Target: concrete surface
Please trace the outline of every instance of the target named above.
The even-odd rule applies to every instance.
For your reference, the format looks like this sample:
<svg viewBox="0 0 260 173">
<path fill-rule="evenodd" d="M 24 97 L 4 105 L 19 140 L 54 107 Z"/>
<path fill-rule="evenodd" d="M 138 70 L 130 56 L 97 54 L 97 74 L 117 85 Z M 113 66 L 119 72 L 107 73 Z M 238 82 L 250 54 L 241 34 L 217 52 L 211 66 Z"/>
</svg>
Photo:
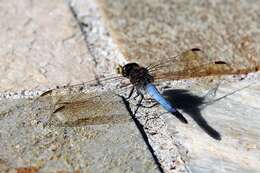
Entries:
<svg viewBox="0 0 260 173">
<path fill-rule="evenodd" d="M 0 24 L 1 28 L 0 41 L 0 63 L 3 64 L 0 69 L 0 91 L 18 91 L 27 89 L 44 88 L 51 88 L 60 85 L 77 83 L 94 79 L 95 75 L 95 66 L 84 42 L 84 37 L 79 28 L 68 6 L 63 0 L 53 1 L 48 0 L 43 2 L 27 0 L 20 1 L 10 0 L 12 1 L 0 1 L 0 18 L 1 16 Z"/>
<path fill-rule="evenodd" d="M 260 133 L 259 127 L 259 108 L 257 95 L 259 95 L 259 74 L 252 75 L 230 76 L 222 79 L 217 92 L 228 95 L 234 91 L 254 81 L 254 86 L 240 91 L 209 106 L 204 106 L 205 96 L 208 91 L 212 96 L 211 100 L 215 98 L 213 90 L 216 86 L 218 79 L 211 80 L 184 80 L 173 82 L 165 82 L 158 85 L 171 90 L 169 97 L 178 108 L 183 111 L 186 117 L 191 116 L 194 121 L 189 118 L 189 125 L 182 125 L 173 117 L 169 114 L 163 114 L 161 109 L 140 110 L 139 120 L 144 123 L 151 143 L 163 167 L 166 172 L 259 172 L 259 149 L 258 145 Z M 125 56 L 130 61 L 136 61 L 145 65 L 172 57 L 185 50 L 196 47 L 202 49 L 211 60 L 223 60 L 231 64 L 232 68 L 238 73 L 243 72 L 247 73 L 259 70 L 260 62 L 260 27 L 259 23 L 260 7 L 259 1 L 196 1 L 182 1 L 146 0 L 142 1 L 106 0 L 98 1 L 106 23 L 113 37 Z M 172 69 L 180 69 L 172 64 Z M 212 139 L 207 133 L 213 136 L 216 140 Z M 195 94 L 190 94 L 189 91 Z"/>
<path fill-rule="evenodd" d="M 259 1 L 187 1 L 168 1 L 156 0 L 150 1 L 88 0 L 46 1 L 42 2 L 25 0 L 20 2 L 13 1 L 1 2 L 1 43 L 0 60 L 3 65 L 0 69 L 1 79 L 1 97 L 0 129 L 1 149 L 0 168 L 8 172 L 23 171 L 32 172 L 71 171 L 80 172 L 95 170 L 113 171 L 146 172 L 159 171 L 153 161 L 156 157 L 164 172 L 259 172 L 259 117 L 258 95 L 260 78 L 258 74 L 231 76 L 223 78 L 218 88 L 214 89 L 217 82 L 210 83 L 206 80 L 188 80 L 161 82 L 158 86 L 180 111 L 189 119 L 189 125 L 184 125 L 158 107 L 147 109 L 140 109 L 136 116 L 145 129 L 145 136 L 141 136 L 133 121 L 128 121 L 128 113 L 119 97 L 109 111 L 121 116 L 123 120 L 116 123 L 106 121 L 105 109 L 100 109 L 103 116 L 93 117 L 96 122 L 104 122 L 100 125 L 93 125 L 93 119 L 86 118 L 84 125 L 74 127 L 72 122 L 68 128 L 45 124 L 52 111 L 53 100 L 45 100 L 39 103 L 26 98 L 34 98 L 48 88 L 87 81 L 94 78 L 114 73 L 114 68 L 117 63 L 124 64 L 126 60 L 139 62 L 145 65 L 177 54 L 189 48 L 198 47 L 204 50 L 210 59 L 221 59 L 229 62 L 237 69 L 246 69 L 246 72 L 255 71 L 259 64 L 260 39 L 259 34 Z M 95 82 L 86 88 L 87 92 L 95 90 L 99 92 L 110 90 L 110 86 L 99 86 Z M 66 116 L 60 114 L 54 120 L 67 122 Z M 105 166 L 93 164 L 102 160 Z M 155 153 L 153 158 L 147 147 Z M 117 86 L 114 79 L 109 82 Z M 130 104 L 132 108 L 135 101 L 133 99 Z M 116 90 L 122 94 L 126 91 Z M 78 93 L 83 92 L 80 86 Z M 128 168 L 129 162 L 132 169 Z M 110 93 L 112 99 L 115 96 Z M 93 153 L 89 149 L 94 148 Z M 125 155 L 127 149 L 129 155 Z"/>
<path fill-rule="evenodd" d="M 169 133 L 175 138 L 182 143 L 189 152 L 187 153 L 188 158 L 187 163 L 188 167 L 191 172 L 252 172 L 259 172 L 260 170 L 259 166 L 260 162 L 259 158 L 260 154 L 259 148 L 260 138 L 260 132 L 259 125 L 260 121 L 259 94 L 260 79 L 258 74 L 258 81 L 251 84 L 252 80 L 248 81 L 248 80 L 225 84 L 221 84 L 218 89 L 214 98 L 203 97 L 206 93 L 202 94 L 190 89 L 185 92 L 177 89 L 173 90 L 169 90 L 164 94 L 171 98 L 173 103 L 180 109 L 183 111 L 190 124 L 187 126 L 177 122 L 170 114 L 164 115 L 165 120 L 167 123 Z M 214 139 L 209 136 L 215 136 L 217 132 L 221 137 L 220 141 Z M 207 99 L 210 103 L 202 104 Z"/>
<path fill-rule="evenodd" d="M 12 169 L 33 168 L 40 172 L 57 172 L 61 171 L 68 172 L 141 172 L 159 172 L 157 165 L 155 164 L 151 154 L 135 124 L 132 120 L 121 98 L 111 93 L 106 93 L 95 99 L 91 93 L 84 92 L 77 87 L 64 92 L 64 89 L 58 90 L 53 94 L 48 94 L 39 98 L 31 99 L 9 100 L 2 100 L 0 108 L 1 112 L 0 121 L 0 136 L 1 140 L 0 147 L 0 157 L 5 166 L 6 173 Z M 72 109 L 53 113 L 55 109 L 55 104 L 66 101 L 78 101 L 83 100 L 88 103 L 81 107 L 75 105 Z M 0 165 L 1 172 L 4 171 L 4 166 Z"/>
<path fill-rule="evenodd" d="M 52 113 L 54 109 L 54 100 L 49 100 L 45 98 L 37 100 L 37 96 L 48 88 L 79 83 L 112 73 L 109 69 L 114 71 L 114 64 L 122 62 L 119 52 L 104 28 L 100 27 L 100 14 L 92 11 L 96 11 L 93 1 L 89 1 L 93 6 L 87 5 L 84 11 L 89 23 L 81 23 L 80 18 L 81 14 L 77 12 L 73 3 L 62 1 L 49 2 L 25 1 L 20 2 L 10 1 L 0 3 L 2 8 L 1 21 L 1 62 L 1 91 L 6 91 L 0 93 L 1 105 L 0 112 L 0 172 L 112 172 L 160 172 L 152 154 L 135 124 L 124 105 L 122 99 L 108 92 L 104 107 L 96 102 L 86 111 L 86 104 L 83 108 L 83 117 L 75 115 L 74 119 L 70 119 L 66 112 L 62 112 L 53 117 Z M 88 92 L 94 90 L 98 93 L 105 89 L 106 91 L 110 88 L 106 86 L 97 86 L 97 81 L 93 81 L 84 91 Z M 88 94 L 82 92 L 85 85 L 77 85 L 77 94 L 88 99 Z M 88 13 L 97 15 L 89 16 Z M 74 98 L 76 95 L 68 95 Z M 65 127 L 59 125 L 65 123 Z"/>
<path fill-rule="evenodd" d="M 161 61 L 166 58 L 174 56 L 179 53 L 188 49 L 196 47 L 200 48 L 207 53 L 210 59 L 221 59 L 243 67 L 250 67 L 253 65 L 260 64 L 259 59 L 260 48 L 258 44 L 260 40 L 259 7 L 259 1 L 254 0 L 249 2 L 244 0 L 238 1 L 234 0 L 226 2 L 222 1 L 217 1 L 211 2 L 207 1 L 187 0 L 182 1 L 154 0 L 153 1 L 147 0 L 142 1 L 134 0 L 129 1 L 119 0 L 98 0 L 104 16 L 105 21 L 109 27 L 110 32 L 125 56 L 130 61 L 136 61 L 145 64 Z"/>
</svg>

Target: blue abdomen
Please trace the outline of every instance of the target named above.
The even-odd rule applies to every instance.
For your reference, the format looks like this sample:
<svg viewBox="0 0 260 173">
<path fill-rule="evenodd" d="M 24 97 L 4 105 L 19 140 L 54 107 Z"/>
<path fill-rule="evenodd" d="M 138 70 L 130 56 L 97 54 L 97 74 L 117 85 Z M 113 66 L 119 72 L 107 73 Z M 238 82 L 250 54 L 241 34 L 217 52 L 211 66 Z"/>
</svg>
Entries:
<svg viewBox="0 0 260 173">
<path fill-rule="evenodd" d="M 161 106 L 169 112 L 171 113 L 182 122 L 186 124 L 188 123 L 188 122 L 184 116 L 178 111 L 174 108 L 173 107 L 170 102 L 163 97 L 159 92 L 155 86 L 155 85 L 150 83 L 146 85 L 146 89 L 147 93 L 159 103 L 160 103 Z"/>
<path fill-rule="evenodd" d="M 155 85 L 150 83 L 146 85 L 146 90 L 149 95 L 159 103 L 160 103 L 161 106 L 169 112 L 175 112 L 178 111 L 174 108 L 173 107 L 170 102 L 163 97 L 159 92 L 155 86 Z"/>
</svg>

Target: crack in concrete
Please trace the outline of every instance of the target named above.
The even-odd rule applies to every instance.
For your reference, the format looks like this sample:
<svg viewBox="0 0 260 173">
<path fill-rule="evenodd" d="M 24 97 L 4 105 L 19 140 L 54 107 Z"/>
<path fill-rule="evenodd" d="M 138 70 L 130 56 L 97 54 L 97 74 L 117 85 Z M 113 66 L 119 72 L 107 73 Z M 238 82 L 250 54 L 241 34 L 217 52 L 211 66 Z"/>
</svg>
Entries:
<svg viewBox="0 0 260 173">
<path fill-rule="evenodd" d="M 88 25 L 80 21 L 80 19 L 79 19 L 77 14 L 75 10 L 71 4 L 72 3 L 67 3 L 72 14 L 79 27 L 82 34 L 84 38 L 85 43 L 90 55 L 91 55 L 92 59 L 92 62 L 93 60 L 95 66 L 97 66 L 97 64 L 98 64 L 95 56 L 92 52 L 90 47 L 88 43 L 87 36 L 88 38 L 88 34 L 84 29 L 84 27 L 88 27 Z"/>
<path fill-rule="evenodd" d="M 141 134 L 142 137 L 147 147 L 147 148 L 150 152 L 156 165 L 157 165 L 158 169 L 161 173 L 162 173 L 166 172 L 164 171 L 160 162 L 156 154 L 155 155 L 155 151 L 149 141 L 148 136 L 145 131 L 144 128 L 144 127 L 135 116 L 135 115 L 132 111 L 130 107 L 130 105 L 128 101 L 122 96 L 118 95 L 120 97 L 121 97 L 126 108 L 133 120 L 137 128 Z"/>
</svg>

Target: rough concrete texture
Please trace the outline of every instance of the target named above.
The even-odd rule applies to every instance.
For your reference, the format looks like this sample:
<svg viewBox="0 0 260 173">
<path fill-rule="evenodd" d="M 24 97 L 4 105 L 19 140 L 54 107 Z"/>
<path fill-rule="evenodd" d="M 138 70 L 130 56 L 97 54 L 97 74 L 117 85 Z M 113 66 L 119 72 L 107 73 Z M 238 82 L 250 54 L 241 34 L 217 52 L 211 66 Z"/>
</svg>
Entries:
<svg viewBox="0 0 260 173">
<path fill-rule="evenodd" d="M 1 141 L 0 146 L 0 154 L 1 162 L 6 164 L 0 166 L 1 173 L 4 169 L 4 165 L 7 172 L 13 168 L 17 169 L 26 168 L 33 168 L 40 172 L 56 172 L 60 171 L 69 172 L 137 172 L 159 172 L 150 152 L 126 109 L 121 98 L 113 93 L 104 93 L 98 97 L 93 97 L 90 92 L 82 90 L 81 85 L 70 89 L 63 88 L 59 90 L 54 90 L 50 93 L 35 99 L 6 100 L 2 100 L 0 108 L 1 112 L 0 121 L 0 137 Z M 80 104 L 68 105 L 69 110 L 65 109 L 53 113 L 55 109 L 60 107 L 66 102 L 72 101 Z M 79 103 L 82 99 L 84 102 Z"/>
<path fill-rule="evenodd" d="M 148 0 L 141 1 L 135 0 L 130 1 L 118 0 L 98 0 L 111 33 L 121 49 L 126 58 L 132 61 L 137 61 L 145 64 L 160 61 L 190 48 L 197 47 L 202 49 L 208 54 L 209 58 L 226 60 L 234 65 L 244 67 L 251 67 L 260 64 L 259 60 L 260 46 L 259 47 L 260 37 L 259 22 L 258 18 L 260 14 L 259 9 L 259 1 L 237 1 L 233 0 L 228 2 L 218 1 L 211 2 L 207 1 L 187 0 L 183 1 L 157 0 L 152 1 Z"/>
<path fill-rule="evenodd" d="M 180 141 L 188 151 L 187 156 L 188 157 L 187 162 L 188 167 L 191 172 L 260 172 L 259 166 L 260 162 L 259 158 L 260 154 L 259 148 L 260 138 L 260 131 L 259 127 L 260 119 L 259 95 L 260 77 L 257 82 L 243 81 L 225 84 L 220 85 L 216 92 L 215 97 L 210 99 L 192 90 L 186 91 L 179 90 L 169 91 L 164 93 L 170 97 L 171 97 L 173 103 L 178 107 L 183 110 L 190 123 L 189 125 L 184 125 L 178 122 L 169 114 L 164 116 L 165 120 L 167 123 L 169 133 L 171 134 Z M 219 141 L 213 139 L 210 135 L 218 138 L 218 133 L 222 139 Z M 203 102 L 209 102 L 204 104 Z"/>
<path fill-rule="evenodd" d="M 84 42 L 84 38 L 68 6 L 63 0 L 51 1 L 50 0 L 44 1 L 30 0 L 18 1 L 13 0 L 0 2 L 0 29 L 0 61 L 1 65 L 0 72 L 1 77 L 0 82 L 0 91 L 15 91 L 27 89 L 55 87 L 53 86 L 82 82 L 94 79 L 95 75 L 94 64 Z"/>
<path fill-rule="evenodd" d="M 49 87 L 82 81 L 86 81 L 97 76 L 111 74 L 116 63 L 124 63 L 121 53 L 130 61 L 136 61 L 147 64 L 169 57 L 189 48 L 198 47 L 204 50 L 211 59 L 222 59 L 232 63 L 237 67 L 244 67 L 250 71 L 259 65 L 259 1 L 177 1 L 163 0 L 143 1 L 114 1 L 67 0 L 68 5 L 62 1 L 48 2 L 29 1 L 17 2 L 12 1 L 0 3 L 3 9 L 1 15 L 2 41 L 1 56 L 3 76 L 1 85 L 2 91 L 8 89 L 17 90 L 29 88 Z M 158 86 L 178 109 L 182 111 L 189 121 L 189 125 L 184 125 L 171 115 L 166 113 L 159 107 L 149 109 L 141 108 L 136 116 L 143 125 L 150 143 L 162 167 L 165 172 L 259 172 L 259 112 L 258 100 L 259 90 L 259 74 L 252 74 L 248 76 L 240 76 L 227 82 L 214 89 L 214 84 L 205 86 L 203 80 L 185 80 L 173 82 L 163 82 Z M 41 103 L 30 100 L 8 100 L 4 98 L 17 98 L 38 95 L 39 91 L 25 91 L 14 94 L 10 92 L 1 94 L 0 128 L 1 148 L 0 169 L 9 172 L 21 171 L 34 172 L 51 172 L 59 170 L 80 172 L 95 170 L 103 170 L 107 172 L 122 172 L 130 162 L 132 169 L 128 172 L 149 172 L 158 171 L 153 163 L 144 143 L 133 122 L 128 122 L 128 114 L 119 98 L 109 92 L 111 98 L 117 98 L 115 104 L 111 104 L 109 112 L 116 114 L 120 122 L 115 122 L 114 116 L 108 117 L 104 114 L 97 111 L 97 117 L 78 119 L 68 119 L 69 115 L 62 111 L 54 116 L 54 123 L 46 124 L 53 110 L 53 100 L 45 100 Z M 87 87 L 87 93 L 91 89 L 101 93 L 100 88 L 94 81 L 94 88 Z M 63 127 L 58 126 L 60 121 L 69 126 Z M 30 46 L 18 47 L 17 42 L 20 46 L 26 43 Z M 104 168 L 95 162 L 106 164 Z M 8 59 L 2 57 L 13 57 L 12 62 Z M 127 90 L 116 90 L 121 94 Z M 111 88 L 104 85 L 105 91 Z M 208 122 L 209 126 L 203 121 L 202 117 Z M 46 70 L 42 70 L 41 61 Z M 115 79 L 106 82 L 115 83 Z M 118 170 L 118 165 L 122 166 L 122 170 Z M 74 64 L 78 57 L 83 57 Z M 88 148 L 93 148 L 95 155 Z M 253 82 L 252 86 L 243 88 Z M 98 123 L 102 125 L 93 125 L 93 122 Z M 129 156 L 124 155 L 127 149 Z M 75 123 L 82 126 L 74 127 Z M 7 42 L 11 48 L 6 47 Z M 100 108 L 101 112 L 107 110 Z M 211 87 L 210 91 L 204 90 Z M 107 23 L 106 27 L 102 21 Z M 107 154 L 104 158 L 103 152 Z M 95 102 L 97 106 L 101 104 Z M 31 108 L 40 108 L 36 110 Z"/>
<path fill-rule="evenodd" d="M 115 68 L 117 64 L 122 64 L 126 62 L 120 50 L 114 42 L 109 33 L 106 26 L 104 24 L 102 19 L 100 10 L 97 5 L 95 1 L 91 0 L 67 0 L 69 5 L 74 13 L 75 17 L 79 24 L 81 28 L 81 30 L 84 34 L 86 43 L 87 43 L 87 47 L 91 55 L 96 66 L 97 74 L 100 75 L 115 74 Z"/>
<path fill-rule="evenodd" d="M 172 86 L 176 89 L 165 93 L 179 109 L 182 109 L 185 115 L 190 115 L 194 121 L 189 119 L 190 125 L 181 125 L 171 114 L 160 115 L 160 109 L 140 111 L 139 120 L 145 125 L 151 143 L 165 171 L 170 172 L 259 172 L 259 142 L 260 130 L 258 98 L 259 92 L 259 74 L 251 74 L 243 82 L 236 79 L 243 79 L 247 76 L 230 76 L 225 78 L 226 82 L 214 91 L 214 83 L 193 80 L 189 80 L 170 83 L 163 83 L 168 87 Z M 136 61 L 146 65 L 174 56 L 179 53 L 190 48 L 197 47 L 203 50 L 210 60 L 223 60 L 231 64 L 233 68 L 237 69 L 237 73 L 243 72 L 247 73 L 259 70 L 260 60 L 260 28 L 259 24 L 260 6 L 259 1 L 194 1 L 147 0 L 143 1 L 99 0 L 98 2 L 103 13 L 105 21 L 114 39 L 127 59 L 131 61 Z M 203 96 L 215 95 L 217 93 L 230 96 L 214 102 L 217 97 L 208 98 Z M 253 82 L 252 87 L 230 94 L 235 90 L 240 89 Z M 204 102 L 210 100 L 212 104 L 208 106 Z M 205 88 L 211 89 L 207 95 Z M 208 120 L 210 126 L 206 125 Z M 173 65 L 171 68 L 178 68 Z M 196 95 L 191 95 L 190 91 Z M 212 139 L 210 135 L 217 140 Z"/>
<path fill-rule="evenodd" d="M 3 29 L 1 37 L 1 58 L 2 70 L 1 91 L 7 91 L 0 94 L 1 101 L 0 120 L 0 172 L 103 172 L 159 172 L 158 168 L 140 133 L 131 119 L 120 97 L 108 92 L 104 108 L 99 101 L 89 100 L 89 104 L 84 104 L 82 111 L 75 113 L 62 110 L 53 115 L 56 97 L 49 97 L 37 100 L 35 96 L 41 94 L 43 89 L 58 86 L 88 81 L 98 76 L 103 76 L 114 71 L 114 64 L 123 62 L 122 56 L 105 29 L 101 22 L 100 16 L 93 1 L 86 2 L 82 11 L 77 11 L 81 3 L 76 6 L 74 2 L 54 1 L 46 1 L 42 2 L 34 1 L 0 2 L 2 8 L 1 19 L 1 29 Z M 76 85 L 78 95 L 88 98 L 87 94 L 81 93 L 95 90 L 99 94 L 102 89 L 109 90 L 108 86 L 98 87 L 98 81 L 94 81 L 88 85 L 96 87 L 89 87 L 85 90 L 86 85 Z M 69 94 L 67 98 L 75 99 L 75 94 Z M 82 110 L 74 106 L 74 110 Z M 109 82 L 115 84 L 114 79 Z M 92 108 L 86 110 L 87 105 Z M 20 99 L 29 97 L 32 99 Z M 77 113 L 81 113 L 79 117 Z"/>
</svg>

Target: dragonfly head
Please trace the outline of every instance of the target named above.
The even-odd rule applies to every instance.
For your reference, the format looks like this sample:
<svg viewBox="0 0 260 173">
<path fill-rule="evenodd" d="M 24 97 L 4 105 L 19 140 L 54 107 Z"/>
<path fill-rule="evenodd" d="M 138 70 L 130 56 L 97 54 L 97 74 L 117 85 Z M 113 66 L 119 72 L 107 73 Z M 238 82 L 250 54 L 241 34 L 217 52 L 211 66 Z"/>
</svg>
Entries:
<svg viewBox="0 0 260 173">
<path fill-rule="evenodd" d="M 141 67 L 136 63 L 129 63 L 123 66 L 119 65 L 116 67 L 116 72 L 124 77 L 129 77 L 130 74 L 133 70 L 138 69 Z"/>
</svg>

